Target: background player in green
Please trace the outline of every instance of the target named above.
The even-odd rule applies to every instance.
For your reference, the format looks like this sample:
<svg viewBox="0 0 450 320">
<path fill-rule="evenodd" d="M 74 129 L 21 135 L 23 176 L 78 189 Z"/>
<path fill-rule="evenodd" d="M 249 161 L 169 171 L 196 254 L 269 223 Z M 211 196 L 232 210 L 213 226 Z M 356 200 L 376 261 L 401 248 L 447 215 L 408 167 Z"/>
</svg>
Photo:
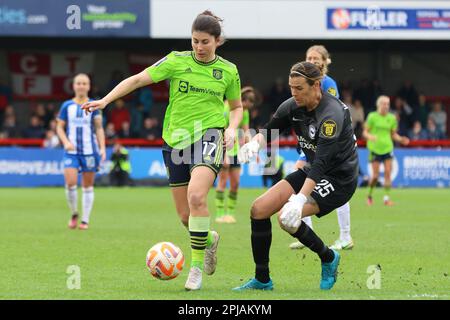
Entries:
<svg viewBox="0 0 450 320">
<path fill-rule="evenodd" d="M 369 192 L 367 201 L 368 205 L 372 205 L 373 201 L 372 197 L 373 189 L 377 184 L 379 176 L 380 163 L 384 163 L 384 184 L 385 194 L 383 200 L 385 205 L 394 205 L 389 197 L 389 193 L 391 186 L 391 179 L 393 152 L 394 146 L 393 140 L 404 145 L 410 144 L 407 137 L 401 136 L 396 132 L 397 128 L 397 121 L 395 115 L 389 112 L 390 106 L 390 100 L 388 96 L 380 95 L 376 102 L 377 111 L 369 112 L 365 125 L 363 135 L 367 142 L 367 147 L 369 151 L 369 162 L 371 162 L 372 172 L 372 176 L 369 183 Z"/>
<path fill-rule="evenodd" d="M 241 100 L 239 73 L 235 65 L 216 55 L 216 50 L 223 42 L 220 20 L 209 11 L 205 11 L 197 16 L 192 26 L 192 51 L 172 52 L 149 68 L 124 80 L 102 99 L 84 105 L 83 109 L 90 111 L 104 108 L 113 101 L 141 87 L 164 80 L 170 80 L 170 96 L 163 127 L 163 155 L 177 212 L 182 222 L 189 230 L 191 241 L 191 267 L 185 286 L 186 290 L 197 290 L 201 287 L 203 269 L 208 276 L 214 273 L 216 266 L 216 251 L 219 239 L 218 233 L 210 230 L 210 220 L 207 205 L 207 195 L 220 169 L 224 153 L 224 139 L 227 150 L 231 148 L 235 140 L 236 131 L 242 119 L 243 110 Z M 225 97 L 230 107 L 230 119 L 229 126 L 224 133 L 225 121 L 223 114 L 223 103 Z"/>
<path fill-rule="evenodd" d="M 249 110 L 254 106 L 255 100 L 255 93 L 253 88 L 248 86 L 241 89 L 241 96 L 242 104 L 244 109 L 243 118 L 239 126 L 241 130 L 242 137 L 237 136 L 234 146 L 231 150 L 227 150 L 223 165 L 218 176 L 218 181 L 216 191 L 216 197 L 215 201 L 216 207 L 216 223 L 236 223 L 235 210 L 240 180 L 241 166 L 237 158 L 240 142 L 246 143 L 250 141 L 249 130 L 249 125 L 250 121 Z M 224 114 L 227 124 L 229 121 L 229 106 L 226 100 L 224 110 Z M 230 189 L 226 205 L 224 194 L 229 179 L 230 183 Z"/>
</svg>

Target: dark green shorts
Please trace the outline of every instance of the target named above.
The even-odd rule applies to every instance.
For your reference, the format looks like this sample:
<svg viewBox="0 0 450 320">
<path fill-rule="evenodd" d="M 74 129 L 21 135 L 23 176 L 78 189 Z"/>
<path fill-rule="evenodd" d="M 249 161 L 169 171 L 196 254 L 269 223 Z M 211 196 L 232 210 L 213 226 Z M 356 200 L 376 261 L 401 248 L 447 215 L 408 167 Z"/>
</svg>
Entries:
<svg viewBox="0 0 450 320">
<path fill-rule="evenodd" d="M 189 184 L 192 170 L 196 167 L 201 166 L 205 166 L 209 168 L 217 175 L 221 168 L 223 161 L 225 151 L 224 142 L 224 130 L 221 128 L 212 128 L 207 130 L 200 140 L 183 149 L 175 149 L 164 143 L 162 150 L 163 156 L 169 179 L 169 184 L 171 187 L 184 186 Z"/>
<path fill-rule="evenodd" d="M 392 159 L 394 156 L 393 151 L 390 152 L 385 154 L 377 154 L 371 151 L 369 151 L 369 162 L 384 162 L 385 160 Z"/>
</svg>

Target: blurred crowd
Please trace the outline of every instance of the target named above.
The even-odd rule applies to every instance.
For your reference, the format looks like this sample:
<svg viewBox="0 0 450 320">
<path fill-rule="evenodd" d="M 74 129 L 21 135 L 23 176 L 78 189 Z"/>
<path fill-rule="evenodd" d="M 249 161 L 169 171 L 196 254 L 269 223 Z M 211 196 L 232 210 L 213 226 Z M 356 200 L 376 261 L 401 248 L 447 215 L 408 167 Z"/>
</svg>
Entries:
<svg viewBox="0 0 450 320">
<path fill-rule="evenodd" d="M 397 117 L 399 134 L 407 136 L 412 140 L 438 140 L 447 138 L 447 119 L 448 115 L 443 101 L 429 101 L 424 93 L 420 93 L 410 81 L 405 81 L 392 97 L 391 102 L 391 111 Z M 162 132 L 163 112 L 155 113 L 153 109 L 155 104 L 151 87 L 146 87 L 138 90 L 125 100 L 119 99 L 106 109 L 103 116 L 106 138 L 111 141 L 117 138 L 140 138 L 152 140 L 161 138 Z M 59 141 L 56 135 L 56 121 L 61 101 L 42 103 L 30 104 L 30 116 L 26 118 L 26 123 L 18 123 L 17 110 L 14 106 L 11 89 L 6 85 L 0 83 L 0 138 L 28 138 L 45 139 L 44 145 L 50 148 L 59 147 Z M 362 138 L 363 125 L 368 113 L 375 110 L 375 102 L 378 96 L 386 93 L 378 81 L 365 79 L 356 85 L 346 82 L 339 84 L 340 99 L 350 108 L 355 133 L 358 139 Z M 284 79 L 276 79 L 272 87 L 265 92 L 258 92 L 257 101 L 254 108 L 250 109 L 250 128 L 261 128 L 283 101 L 291 97 L 290 90 Z M 114 74 L 104 91 L 108 93 L 124 76 Z M 103 94 L 94 85 L 90 96 L 95 99 L 101 98 Z M 296 139 L 289 131 L 283 135 L 287 139 Z"/>
</svg>

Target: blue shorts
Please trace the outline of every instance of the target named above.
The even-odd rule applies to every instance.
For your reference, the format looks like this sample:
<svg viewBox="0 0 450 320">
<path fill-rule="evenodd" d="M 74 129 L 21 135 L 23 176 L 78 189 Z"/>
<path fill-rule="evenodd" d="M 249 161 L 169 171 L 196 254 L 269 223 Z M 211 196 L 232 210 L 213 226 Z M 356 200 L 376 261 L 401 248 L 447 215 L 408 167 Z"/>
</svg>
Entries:
<svg viewBox="0 0 450 320">
<path fill-rule="evenodd" d="M 64 168 L 73 168 L 78 169 L 79 172 L 95 172 L 99 170 L 100 160 L 100 155 L 96 154 L 88 155 L 80 155 L 68 154 L 66 153 L 63 158 Z"/>
</svg>

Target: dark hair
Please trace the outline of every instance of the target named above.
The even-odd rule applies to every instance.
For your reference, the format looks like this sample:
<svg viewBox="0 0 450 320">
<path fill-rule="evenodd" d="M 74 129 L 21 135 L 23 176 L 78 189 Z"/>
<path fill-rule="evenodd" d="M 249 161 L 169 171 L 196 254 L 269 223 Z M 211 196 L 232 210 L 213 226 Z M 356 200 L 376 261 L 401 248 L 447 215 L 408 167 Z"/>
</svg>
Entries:
<svg viewBox="0 0 450 320">
<path fill-rule="evenodd" d="M 246 86 L 241 89 L 241 100 L 243 101 L 248 100 L 250 95 L 255 95 L 255 91 L 253 87 L 249 86 Z"/>
<path fill-rule="evenodd" d="M 312 86 L 315 82 L 316 81 L 321 80 L 323 76 L 323 69 L 318 66 L 312 63 L 304 61 L 294 64 L 291 68 L 289 77 L 304 77 L 309 85 Z"/>
<path fill-rule="evenodd" d="M 196 31 L 201 32 L 205 32 L 217 38 L 221 36 L 222 32 L 221 23 L 224 20 L 214 15 L 211 11 L 207 10 L 198 15 L 194 21 L 192 25 L 192 32 Z"/>
</svg>

